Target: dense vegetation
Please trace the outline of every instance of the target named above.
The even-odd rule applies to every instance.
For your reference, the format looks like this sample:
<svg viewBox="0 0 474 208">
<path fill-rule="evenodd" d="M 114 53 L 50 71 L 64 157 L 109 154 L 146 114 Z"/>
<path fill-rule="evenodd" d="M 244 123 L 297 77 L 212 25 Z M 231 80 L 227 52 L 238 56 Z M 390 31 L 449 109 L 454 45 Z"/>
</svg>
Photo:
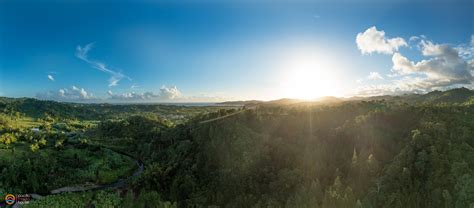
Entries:
<svg viewBox="0 0 474 208">
<path fill-rule="evenodd" d="M 121 187 L 99 191 L 91 191 L 47 196 L 30 204 L 31 207 L 95 206 L 100 207 L 190 207 L 405 207 L 474 207 L 474 93 L 466 89 L 456 89 L 451 91 L 396 97 L 382 97 L 325 103 L 285 101 L 257 104 L 251 108 L 185 107 L 151 105 L 147 107 L 132 105 L 98 107 L 98 105 L 72 104 L 49 102 L 41 113 L 25 110 L 24 100 L 6 99 L 0 119 L 1 163 L 0 192 L 47 194 L 50 190 L 63 185 L 84 183 L 105 184 L 131 175 L 136 168 L 135 159 L 144 163 L 145 169 Z M 169 118 L 177 112 L 189 112 L 175 121 Z M 33 100 L 29 105 L 38 106 L 47 104 Z M 39 128 L 40 132 L 31 132 L 32 127 Z M 21 162 L 10 165 L 13 159 Z M 51 165 L 39 167 L 46 162 Z M 82 114 L 91 111 L 97 114 Z"/>
<path fill-rule="evenodd" d="M 204 125 L 183 127 L 164 137 L 179 135 L 180 140 L 163 151 L 153 152 L 151 163 L 137 186 L 159 191 L 169 200 L 181 202 L 185 205 L 197 205 L 201 204 L 236 207 L 358 207 L 470 207 L 474 201 L 474 141 L 472 137 L 474 129 L 474 108 L 470 106 L 443 105 L 439 106 L 411 106 L 403 104 L 393 104 L 380 101 L 349 103 L 333 106 L 268 107 L 246 112 L 221 121 Z"/>
</svg>

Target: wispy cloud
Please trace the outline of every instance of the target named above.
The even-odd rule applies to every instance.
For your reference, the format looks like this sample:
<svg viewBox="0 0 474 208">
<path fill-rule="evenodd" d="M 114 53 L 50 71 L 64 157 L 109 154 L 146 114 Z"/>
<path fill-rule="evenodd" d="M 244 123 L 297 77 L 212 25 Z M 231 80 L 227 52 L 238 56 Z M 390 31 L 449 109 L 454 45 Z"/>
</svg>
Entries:
<svg viewBox="0 0 474 208">
<path fill-rule="evenodd" d="M 108 81 L 109 82 L 108 86 L 111 87 L 118 85 L 118 84 L 121 80 L 125 78 L 126 79 L 131 80 L 131 78 L 125 75 L 120 72 L 114 70 L 107 66 L 106 64 L 99 61 L 93 60 L 88 57 L 88 55 L 89 51 L 93 48 L 94 44 L 95 43 L 90 43 L 84 46 L 80 46 L 80 45 L 76 47 L 76 57 L 90 64 L 91 67 L 97 69 L 110 75 L 111 76 Z"/>
<path fill-rule="evenodd" d="M 368 76 L 367 75 L 367 79 L 371 80 L 384 79 L 378 72 L 370 72 Z"/>
<path fill-rule="evenodd" d="M 357 79 L 355 82 L 360 85 L 361 84 L 367 83 L 367 81 L 371 81 L 384 80 L 384 77 L 378 72 L 369 72 L 369 74 L 365 77 Z"/>
<path fill-rule="evenodd" d="M 471 35 L 471 39 L 469 44 L 462 44 L 454 48 L 459 52 L 459 54 L 460 56 L 465 59 L 473 59 L 474 57 L 474 35 Z"/>
<path fill-rule="evenodd" d="M 48 80 L 53 81 L 55 81 L 55 78 L 50 74 L 47 75 Z"/>
</svg>

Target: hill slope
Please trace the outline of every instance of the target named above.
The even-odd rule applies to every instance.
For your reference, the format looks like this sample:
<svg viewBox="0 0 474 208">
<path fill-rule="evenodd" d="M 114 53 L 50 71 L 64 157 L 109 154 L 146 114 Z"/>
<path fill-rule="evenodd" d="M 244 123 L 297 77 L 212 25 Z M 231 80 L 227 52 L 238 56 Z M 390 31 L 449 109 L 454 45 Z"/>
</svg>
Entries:
<svg viewBox="0 0 474 208">
<path fill-rule="evenodd" d="M 472 206 L 474 177 L 474 142 L 471 138 L 474 133 L 474 105 L 429 105 L 413 106 L 384 101 L 354 102 L 349 101 L 342 104 L 321 106 L 267 105 L 230 117 L 202 125 L 192 124 L 171 130 L 162 137 L 179 139 L 163 151 L 153 153 L 149 161 L 160 172 L 153 177 L 142 177 L 140 184 L 154 184 L 147 187 L 158 187 L 167 200 L 178 201 L 182 206 L 210 205 L 238 207 L 437 207 L 448 205 L 463 207 Z"/>
</svg>

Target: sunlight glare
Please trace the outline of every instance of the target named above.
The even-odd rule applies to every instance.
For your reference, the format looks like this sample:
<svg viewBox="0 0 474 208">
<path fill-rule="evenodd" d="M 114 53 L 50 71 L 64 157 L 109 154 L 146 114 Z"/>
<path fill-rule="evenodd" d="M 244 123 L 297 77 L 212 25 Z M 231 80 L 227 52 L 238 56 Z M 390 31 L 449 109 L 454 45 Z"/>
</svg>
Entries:
<svg viewBox="0 0 474 208">
<path fill-rule="evenodd" d="M 341 96 L 340 85 L 337 80 L 338 77 L 336 73 L 337 66 L 330 57 L 313 53 L 305 53 L 301 53 L 293 54 L 283 65 L 283 74 L 281 86 L 281 93 L 283 97 L 309 100 L 325 96 Z"/>
</svg>

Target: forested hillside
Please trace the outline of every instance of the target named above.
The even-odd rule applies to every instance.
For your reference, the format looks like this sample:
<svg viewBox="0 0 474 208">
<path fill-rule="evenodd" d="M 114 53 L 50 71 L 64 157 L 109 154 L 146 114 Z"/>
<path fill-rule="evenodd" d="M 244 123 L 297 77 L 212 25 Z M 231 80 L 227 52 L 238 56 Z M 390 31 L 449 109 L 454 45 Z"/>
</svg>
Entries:
<svg viewBox="0 0 474 208">
<path fill-rule="evenodd" d="M 444 103 L 451 104 L 455 103 L 460 104 L 472 104 L 474 101 L 474 91 L 463 87 L 444 91 L 440 91 L 436 90 L 425 94 L 408 94 L 397 96 L 380 96 L 364 98 L 358 98 L 361 100 L 378 100 L 385 99 L 383 100 L 402 102 L 413 104 L 440 104 Z"/>
<path fill-rule="evenodd" d="M 367 207 L 474 207 L 474 109 L 472 91 L 465 89 L 456 89 L 450 91 L 397 97 L 397 99 L 375 98 L 364 100 L 333 100 L 329 102 L 277 102 L 252 104 L 252 108 L 228 107 L 189 107 L 150 105 L 124 105 L 120 106 L 75 104 L 30 100 L 4 99 L 0 109 L 1 168 L 0 185 L 2 193 L 39 193 L 45 197 L 33 201 L 29 207 L 95 206 L 100 207 Z M 50 194 L 51 190 L 76 184 L 102 185 L 126 178 L 124 185 L 75 193 Z M 187 116 L 174 120 L 169 116 L 178 112 L 188 112 Z M 143 171 L 137 171 L 136 163 L 143 163 Z"/>
<path fill-rule="evenodd" d="M 336 106 L 278 107 L 258 108 L 214 123 L 177 128 L 171 136 L 179 135 L 179 140 L 163 151 L 154 152 L 150 160 L 151 177 L 143 176 L 137 188 L 146 184 L 147 188 L 161 192 L 168 200 L 181 202 L 183 206 L 200 204 L 235 207 L 425 207 L 473 207 L 474 197 L 474 141 L 472 137 L 474 129 L 474 106 L 447 105 L 433 106 L 414 106 L 377 101 L 340 104 Z"/>
</svg>

